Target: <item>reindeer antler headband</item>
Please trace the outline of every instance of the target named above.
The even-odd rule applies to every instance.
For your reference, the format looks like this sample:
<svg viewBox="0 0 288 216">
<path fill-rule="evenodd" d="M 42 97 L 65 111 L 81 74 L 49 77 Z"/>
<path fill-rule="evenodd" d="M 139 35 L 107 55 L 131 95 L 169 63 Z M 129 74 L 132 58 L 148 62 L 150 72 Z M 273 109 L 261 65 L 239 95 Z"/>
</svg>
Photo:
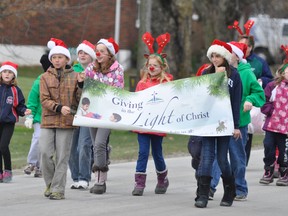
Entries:
<svg viewBox="0 0 288 216">
<path fill-rule="evenodd" d="M 149 32 L 147 32 L 143 34 L 142 39 L 143 41 L 147 46 L 150 54 L 144 54 L 144 57 L 147 58 L 152 54 L 156 55 L 160 57 L 162 61 L 163 64 L 164 62 L 164 58 L 166 58 L 167 54 L 163 53 L 162 52 L 166 45 L 169 43 L 170 39 L 170 34 L 168 33 L 163 34 L 158 36 L 156 39 L 156 41 L 158 45 L 158 51 L 156 52 L 154 52 L 153 45 L 155 40 Z"/>
<path fill-rule="evenodd" d="M 285 64 L 282 68 L 282 72 L 284 72 L 284 71 L 288 66 L 288 45 L 281 45 L 281 49 L 283 49 L 285 53 L 285 57 L 286 56 L 283 62 Z"/>
<path fill-rule="evenodd" d="M 245 35 L 240 28 L 239 25 L 239 23 L 236 19 L 233 24 L 234 25 L 229 25 L 228 27 L 229 29 L 233 29 L 233 28 L 237 30 L 239 33 L 239 34 L 243 36 L 244 35 L 248 36 L 250 35 L 250 31 L 253 25 L 254 25 L 254 21 L 253 20 L 249 20 L 244 24 L 244 28 L 246 31 Z"/>
</svg>

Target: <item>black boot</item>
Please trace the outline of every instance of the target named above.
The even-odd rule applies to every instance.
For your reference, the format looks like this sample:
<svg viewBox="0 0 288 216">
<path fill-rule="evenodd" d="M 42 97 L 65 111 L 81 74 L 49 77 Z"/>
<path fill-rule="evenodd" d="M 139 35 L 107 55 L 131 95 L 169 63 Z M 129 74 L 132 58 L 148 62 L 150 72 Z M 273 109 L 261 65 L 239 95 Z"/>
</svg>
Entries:
<svg viewBox="0 0 288 216">
<path fill-rule="evenodd" d="M 224 190 L 224 194 L 220 204 L 220 206 L 227 206 L 227 207 L 232 205 L 235 197 L 236 196 L 236 192 L 235 181 L 234 176 L 231 176 L 227 177 L 221 176 L 222 178 L 223 186 Z"/>
<path fill-rule="evenodd" d="M 209 197 L 210 184 L 212 177 L 208 176 L 199 176 L 197 182 L 198 187 L 197 192 L 197 196 L 198 198 L 196 199 L 195 206 L 199 208 L 205 208 L 207 205 Z"/>
</svg>

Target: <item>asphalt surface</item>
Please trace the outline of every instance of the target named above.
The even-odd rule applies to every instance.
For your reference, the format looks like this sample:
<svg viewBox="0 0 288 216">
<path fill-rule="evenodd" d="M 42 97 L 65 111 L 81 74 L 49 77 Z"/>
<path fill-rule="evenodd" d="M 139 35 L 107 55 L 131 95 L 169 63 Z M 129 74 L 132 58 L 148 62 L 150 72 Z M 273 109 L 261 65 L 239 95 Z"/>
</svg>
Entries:
<svg viewBox="0 0 288 216">
<path fill-rule="evenodd" d="M 68 170 L 65 200 L 50 200 L 44 197 L 43 194 L 45 187 L 43 178 L 36 178 L 22 174 L 22 171 L 15 174 L 11 183 L 0 183 L 0 212 L 1 216 L 18 216 L 35 215 L 44 216 L 48 215 L 63 216 L 84 216 L 88 215 L 115 216 L 144 216 L 149 215 L 158 216 L 187 215 L 191 216 L 195 215 L 199 216 L 204 215 L 242 216 L 244 215 L 279 216 L 287 215 L 288 205 L 288 187 L 284 187 L 276 186 L 275 181 L 267 186 L 258 184 L 259 180 L 263 174 L 263 150 L 252 150 L 250 163 L 247 169 L 247 179 L 249 187 L 248 201 L 234 201 L 233 207 L 223 207 L 219 206 L 223 193 L 222 182 L 220 182 L 213 201 L 209 201 L 207 208 L 201 209 L 194 207 L 194 202 L 196 186 L 196 182 L 194 176 L 194 171 L 191 167 L 191 158 L 186 156 L 184 157 L 165 159 L 169 170 L 169 177 L 170 185 L 165 195 L 158 195 L 154 194 L 154 190 L 156 183 L 156 176 L 154 169 L 153 161 L 149 160 L 146 186 L 143 197 L 135 197 L 131 195 L 134 184 L 134 178 L 135 162 L 114 164 L 113 160 L 108 174 L 107 191 L 104 195 L 89 194 L 89 190 L 74 190 L 70 189 L 71 180 L 69 171 Z M 94 184 L 91 181 L 90 187 Z"/>
</svg>

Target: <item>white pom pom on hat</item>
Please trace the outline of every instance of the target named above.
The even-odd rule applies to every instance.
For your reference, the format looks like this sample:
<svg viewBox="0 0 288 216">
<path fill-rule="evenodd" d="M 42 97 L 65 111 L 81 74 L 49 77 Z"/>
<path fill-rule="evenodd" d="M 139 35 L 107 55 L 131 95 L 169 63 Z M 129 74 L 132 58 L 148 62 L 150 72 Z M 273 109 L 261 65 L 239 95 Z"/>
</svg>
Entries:
<svg viewBox="0 0 288 216">
<path fill-rule="evenodd" d="M 17 77 L 17 73 L 18 65 L 12 62 L 8 61 L 4 62 L 3 62 L 1 67 L 0 69 L 0 73 L 5 70 L 9 70 L 13 72 L 15 76 L 16 79 Z"/>
<path fill-rule="evenodd" d="M 47 46 L 50 50 L 49 55 L 48 55 L 50 62 L 51 60 L 52 55 L 57 54 L 62 54 L 66 56 L 69 60 L 69 61 L 71 60 L 71 56 L 66 44 L 61 40 L 60 39 L 52 38 L 47 42 Z"/>
</svg>

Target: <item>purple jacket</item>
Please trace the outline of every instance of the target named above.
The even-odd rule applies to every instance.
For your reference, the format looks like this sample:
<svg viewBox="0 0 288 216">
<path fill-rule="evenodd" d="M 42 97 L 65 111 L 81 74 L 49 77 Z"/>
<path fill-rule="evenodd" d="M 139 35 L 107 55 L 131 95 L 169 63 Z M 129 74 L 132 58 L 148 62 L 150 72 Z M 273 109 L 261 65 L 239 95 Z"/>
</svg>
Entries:
<svg viewBox="0 0 288 216">
<path fill-rule="evenodd" d="M 265 94 L 266 101 L 264 105 L 261 107 L 261 111 L 266 117 L 264 124 L 262 128 L 263 130 L 267 131 L 267 126 L 270 120 L 272 114 L 274 110 L 274 102 L 272 101 L 270 101 L 270 99 L 273 89 L 276 87 L 275 82 L 276 81 L 271 81 L 273 82 L 268 83 L 265 88 L 264 90 Z"/>
</svg>

